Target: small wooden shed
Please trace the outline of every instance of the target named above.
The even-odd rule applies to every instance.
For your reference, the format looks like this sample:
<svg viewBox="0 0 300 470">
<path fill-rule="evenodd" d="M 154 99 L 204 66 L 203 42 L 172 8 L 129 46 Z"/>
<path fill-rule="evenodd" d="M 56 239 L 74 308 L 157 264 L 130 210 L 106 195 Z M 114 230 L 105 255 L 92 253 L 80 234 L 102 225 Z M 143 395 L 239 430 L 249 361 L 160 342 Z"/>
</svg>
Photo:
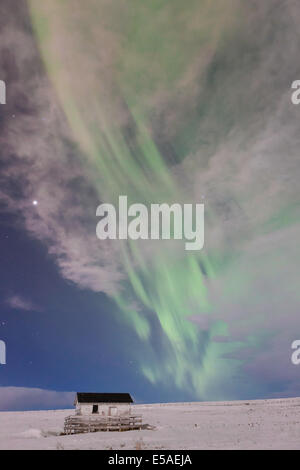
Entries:
<svg viewBox="0 0 300 470">
<path fill-rule="evenodd" d="M 133 399 L 129 393 L 81 393 L 77 392 L 74 403 L 76 407 L 76 415 L 93 415 L 108 416 L 129 415 L 131 412 L 131 404 L 133 403 Z"/>
<path fill-rule="evenodd" d="M 102 431 L 122 431 L 136 429 L 141 429 L 142 425 L 142 416 L 132 413 L 132 408 L 133 400 L 129 393 L 81 393 L 77 392 L 75 398 L 74 405 L 76 406 L 75 415 L 65 417 L 64 433 L 67 434 Z"/>
</svg>

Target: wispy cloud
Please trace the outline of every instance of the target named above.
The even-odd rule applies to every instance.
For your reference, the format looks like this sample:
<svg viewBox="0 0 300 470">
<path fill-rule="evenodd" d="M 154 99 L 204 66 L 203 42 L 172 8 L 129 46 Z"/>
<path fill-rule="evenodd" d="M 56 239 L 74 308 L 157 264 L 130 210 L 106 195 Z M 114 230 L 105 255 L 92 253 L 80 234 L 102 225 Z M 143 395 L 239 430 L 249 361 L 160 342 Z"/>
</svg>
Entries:
<svg viewBox="0 0 300 470">
<path fill-rule="evenodd" d="M 71 408 L 73 404 L 75 394 L 72 392 L 66 392 L 54 391 L 36 388 L 16 387 L 0 387 L 0 411 L 36 410 L 43 409 L 56 409 Z"/>
<path fill-rule="evenodd" d="M 18 310 L 33 311 L 41 311 L 41 308 L 31 301 L 30 300 L 16 294 L 6 298 L 5 302 L 10 308 Z"/>
<path fill-rule="evenodd" d="M 73 8 L 64 19 L 65 3 L 31 1 L 33 16 L 41 14 L 50 21 L 43 57 L 51 70 L 55 70 L 52 89 L 41 64 L 34 40 L 29 30 L 22 26 L 26 12 L 18 20 L 12 0 L 11 14 L 3 17 L 2 68 L 7 74 L 8 98 L 2 125 L 0 197 L 9 210 L 18 212 L 27 230 L 47 245 L 63 276 L 80 286 L 112 295 L 119 293 L 125 281 L 128 301 L 139 303 L 139 313 L 126 312 L 138 334 L 149 335 L 148 318 L 144 321 L 143 308 L 150 312 L 174 341 L 167 345 L 161 359 L 142 369 L 152 382 L 175 377 L 176 385 L 192 387 L 186 377 L 188 372 L 195 375 L 203 366 L 209 386 L 203 392 L 206 398 L 224 398 L 250 392 L 264 393 L 284 380 L 286 393 L 297 388 L 298 372 L 296 367 L 285 369 L 290 356 L 288 344 L 297 330 L 299 297 L 299 178 L 299 109 L 290 103 L 290 83 L 300 76 L 299 64 L 296 60 L 300 47 L 297 19 L 300 13 L 299 3 L 293 0 L 264 2 L 232 0 L 222 7 L 223 2 L 202 2 L 178 16 L 168 14 L 171 3 L 154 15 L 143 5 L 138 8 L 140 23 L 132 26 L 132 35 L 137 34 L 136 42 L 122 40 L 123 29 L 117 19 L 126 17 L 130 28 L 130 16 L 125 5 L 113 24 L 114 12 L 101 24 L 94 1 L 92 11 Z M 147 127 L 157 147 L 165 159 L 170 176 L 188 199 L 197 202 L 204 200 L 207 212 L 204 256 L 197 258 L 188 272 L 184 271 L 177 252 L 160 265 L 165 255 L 157 244 L 142 248 L 141 264 L 148 276 L 144 282 L 134 270 L 140 261 L 122 263 L 120 244 L 108 242 L 99 243 L 95 235 L 95 209 L 106 195 L 104 188 L 110 187 L 117 193 L 130 171 L 123 167 L 122 153 L 106 151 L 126 141 L 133 152 L 137 130 L 130 119 L 127 103 L 136 101 L 148 117 Z M 202 332 L 201 345 L 196 351 L 181 341 L 188 318 L 194 320 L 188 332 L 192 339 Z M 115 140 L 107 131 L 104 149 L 96 147 L 109 125 L 124 134 Z M 240 382 L 230 380 L 238 375 L 234 367 L 223 368 L 224 356 L 239 364 Z M 219 329 L 209 337 L 212 328 L 225 322 L 227 326 L 223 341 Z M 109 1 L 98 2 L 102 18 L 109 7 Z M 187 63 L 175 79 L 170 71 L 181 68 L 177 58 Z M 105 170 L 110 164 L 117 178 L 106 178 Z M 202 306 L 201 289 L 206 291 L 209 302 Z M 148 42 L 160 34 L 159 47 Z M 187 293 L 192 284 L 194 298 L 192 303 Z M 200 42 L 192 43 L 197 31 L 201 33 Z M 194 392 L 199 394 L 203 381 L 199 380 Z M 80 70 L 85 70 L 85 87 L 82 82 Z M 138 28 L 146 23 L 145 37 Z M 200 265 L 204 274 L 195 278 Z M 230 341 L 238 348 L 230 352 Z M 123 91 L 116 85 L 123 80 Z M 74 27 L 81 22 L 89 27 Z M 157 190 L 154 177 L 150 184 Z M 60 63 L 69 67 L 51 66 Z"/>
</svg>

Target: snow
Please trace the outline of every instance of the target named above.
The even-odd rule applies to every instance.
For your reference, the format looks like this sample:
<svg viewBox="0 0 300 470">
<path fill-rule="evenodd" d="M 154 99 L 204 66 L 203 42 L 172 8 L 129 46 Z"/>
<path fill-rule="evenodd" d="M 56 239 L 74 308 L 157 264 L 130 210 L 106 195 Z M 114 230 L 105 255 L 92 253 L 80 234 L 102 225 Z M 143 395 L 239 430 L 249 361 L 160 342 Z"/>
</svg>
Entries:
<svg viewBox="0 0 300 470">
<path fill-rule="evenodd" d="M 110 449 L 114 450 L 143 449 L 250 449 L 300 449 L 300 398 L 225 402 L 179 403 L 137 405 L 133 407 L 135 412 L 143 415 L 143 423 L 149 425 L 149 429 L 144 429 L 136 431 L 114 432 L 102 432 L 64 436 L 59 434 L 63 431 L 64 417 L 74 413 L 74 410 L 58 410 L 14 412 L 0 412 L 0 449 Z"/>
</svg>

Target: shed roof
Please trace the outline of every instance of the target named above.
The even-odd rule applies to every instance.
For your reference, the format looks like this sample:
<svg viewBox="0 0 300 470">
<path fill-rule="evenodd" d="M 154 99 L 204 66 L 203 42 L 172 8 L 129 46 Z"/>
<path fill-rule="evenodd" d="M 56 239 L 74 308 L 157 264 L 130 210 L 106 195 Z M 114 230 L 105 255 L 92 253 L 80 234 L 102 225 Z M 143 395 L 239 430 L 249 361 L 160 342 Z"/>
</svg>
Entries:
<svg viewBox="0 0 300 470">
<path fill-rule="evenodd" d="M 87 393 L 77 392 L 75 402 L 82 403 L 133 403 L 133 399 L 129 393 Z"/>
</svg>

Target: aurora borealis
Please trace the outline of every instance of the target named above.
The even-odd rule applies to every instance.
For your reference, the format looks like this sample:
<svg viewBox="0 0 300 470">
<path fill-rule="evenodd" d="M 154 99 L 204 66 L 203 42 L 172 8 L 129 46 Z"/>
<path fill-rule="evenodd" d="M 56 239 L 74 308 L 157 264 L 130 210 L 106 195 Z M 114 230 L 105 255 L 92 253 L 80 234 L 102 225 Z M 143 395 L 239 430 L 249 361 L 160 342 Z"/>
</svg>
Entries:
<svg viewBox="0 0 300 470">
<path fill-rule="evenodd" d="M 299 394 L 299 371 L 290 361 L 290 345 L 299 335 L 299 257 L 300 214 L 299 109 L 291 103 L 291 83 L 300 77 L 300 68 L 297 57 L 300 41 L 296 18 L 300 13 L 300 6 L 294 1 L 190 0 L 184 3 L 178 0 L 125 1 L 89 0 L 83 3 L 78 0 L 29 0 L 24 6 L 28 19 L 27 27 L 10 19 L 4 32 L 9 47 L 15 50 L 15 80 L 10 88 L 11 100 L 20 92 L 22 79 L 23 107 L 13 122 L 3 119 L 4 150 L 15 154 L 15 161 L 3 164 L 4 185 L 0 188 L 0 197 L 10 214 L 21 214 L 21 229 L 46 249 L 60 276 L 75 288 L 92 294 L 95 316 L 105 296 L 114 306 L 111 321 L 119 325 L 118 337 L 111 336 L 109 341 L 118 343 L 125 356 L 135 357 L 138 381 L 157 390 L 166 390 L 169 399 L 219 400 Z M 129 203 L 205 203 L 205 242 L 202 251 L 185 251 L 178 240 L 96 240 L 96 207 L 103 202 L 117 205 L 119 195 L 126 195 Z M 134 393 L 135 385 L 123 379 L 115 385 Z M 122 338 L 133 333 L 135 337 L 135 351 Z M 58 380 L 54 379 L 49 388 L 56 389 Z M 33 210 L 32 200 L 38 201 Z"/>
</svg>

